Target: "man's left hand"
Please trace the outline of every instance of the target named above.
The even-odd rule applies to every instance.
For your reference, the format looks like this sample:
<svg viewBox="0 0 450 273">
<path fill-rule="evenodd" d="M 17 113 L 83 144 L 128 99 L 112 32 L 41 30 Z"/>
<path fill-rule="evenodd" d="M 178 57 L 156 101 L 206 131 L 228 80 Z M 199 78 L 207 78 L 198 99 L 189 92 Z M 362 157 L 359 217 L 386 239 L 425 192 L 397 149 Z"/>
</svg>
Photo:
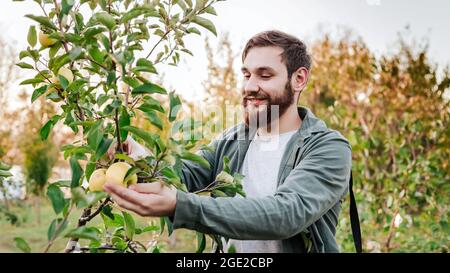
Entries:
<svg viewBox="0 0 450 273">
<path fill-rule="evenodd" d="M 104 184 L 104 189 L 120 207 L 134 212 L 142 216 L 173 216 L 175 211 L 177 191 L 174 187 L 169 188 L 160 182 L 155 182 L 151 183 L 144 183 L 132 185 L 128 188 L 125 188 L 114 184 L 108 183 Z"/>
</svg>

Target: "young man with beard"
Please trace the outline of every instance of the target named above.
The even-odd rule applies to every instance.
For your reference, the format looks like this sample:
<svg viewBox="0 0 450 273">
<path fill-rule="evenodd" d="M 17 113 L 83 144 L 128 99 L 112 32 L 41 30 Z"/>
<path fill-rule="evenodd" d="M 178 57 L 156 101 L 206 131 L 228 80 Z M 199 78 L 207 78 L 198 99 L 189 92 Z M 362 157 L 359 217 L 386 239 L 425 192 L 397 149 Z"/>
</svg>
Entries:
<svg viewBox="0 0 450 273">
<path fill-rule="evenodd" d="M 310 250 L 317 252 L 339 252 L 335 234 L 342 200 L 348 191 L 351 172 L 351 148 L 347 140 L 339 133 L 329 128 L 307 108 L 297 107 L 298 98 L 307 83 L 311 66 L 311 59 L 303 42 L 288 34 L 278 31 L 266 31 L 253 36 L 246 45 L 242 57 L 244 82 L 242 92 L 242 103 L 245 115 L 244 122 L 226 131 L 210 144 L 215 152 L 203 150 L 199 152 L 212 165 L 209 170 L 193 162 L 183 161 L 182 180 L 192 192 L 206 187 L 223 168 L 223 156 L 229 156 L 232 173 L 239 172 L 245 176 L 243 183 L 247 198 L 216 198 L 200 196 L 165 187 L 161 183 L 137 184 L 128 190 L 111 184 L 106 184 L 105 189 L 119 206 L 145 216 L 171 216 L 174 228 L 186 228 L 209 234 L 216 234 L 229 238 L 239 252 L 306 252 Z M 128 143 L 129 153 L 142 148 L 136 143 Z M 312 250 L 308 246 L 308 241 L 312 243 Z"/>
</svg>

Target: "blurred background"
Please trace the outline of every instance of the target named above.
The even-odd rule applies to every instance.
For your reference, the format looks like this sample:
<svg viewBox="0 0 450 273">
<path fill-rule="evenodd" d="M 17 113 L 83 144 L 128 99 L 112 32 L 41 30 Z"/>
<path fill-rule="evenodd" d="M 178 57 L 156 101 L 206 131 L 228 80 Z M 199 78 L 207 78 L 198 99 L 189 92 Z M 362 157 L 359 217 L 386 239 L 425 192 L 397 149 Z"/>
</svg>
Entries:
<svg viewBox="0 0 450 273">
<path fill-rule="evenodd" d="M 185 56 L 178 67 L 163 66 L 160 81 L 183 98 L 186 114 L 198 109 L 214 123 L 226 117 L 226 106 L 238 106 L 240 102 L 241 64 L 241 49 L 250 37 L 263 30 L 278 29 L 295 35 L 306 42 L 313 57 L 313 66 L 308 86 L 301 95 L 300 104 L 309 108 L 332 128 L 338 130 L 351 142 L 353 149 L 354 188 L 358 204 L 363 234 L 364 249 L 368 252 L 448 252 L 450 244 L 449 213 L 450 179 L 449 165 L 450 151 L 450 80 L 449 19 L 450 2 L 445 0 L 416 1 L 396 0 L 315 0 L 245 1 L 229 0 L 216 5 L 218 16 L 214 20 L 219 35 L 185 42 L 195 57 Z M 20 51 L 27 47 L 27 31 L 32 22 L 23 16 L 30 13 L 39 14 L 39 7 L 31 1 L 17 2 L 2 0 L 0 5 L 0 160 L 13 166 L 13 178 L 0 180 L 0 252 L 16 252 L 13 237 L 21 236 L 29 241 L 33 249 L 41 249 L 47 241 L 47 228 L 53 216 L 52 208 L 44 195 L 47 183 L 70 177 L 70 169 L 59 150 L 64 144 L 70 143 L 77 137 L 63 126 L 54 130 L 46 142 L 41 142 L 37 132 L 47 119 L 58 110 L 43 102 L 30 104 L 31 91 L 18 84 L 28 76 L 16 66 Z M 196 234 L 181 229 L 165 240 L 164 252 L 193 252 L 196 248 Z M 348 214 L 348 202 L 344 202 L 336 237 L 343 252 L 354 251 Z M 210 115 L 218 105 L 222 107 L 224 116 Z M 65 244 L 64 239 L 54 246 L 54 251 L 61 250 Z M 213 131 L 204 140 L 213 138 L 219 131 Z M 142 121 L 141 127 L 152 129 Z"/>
</svg>

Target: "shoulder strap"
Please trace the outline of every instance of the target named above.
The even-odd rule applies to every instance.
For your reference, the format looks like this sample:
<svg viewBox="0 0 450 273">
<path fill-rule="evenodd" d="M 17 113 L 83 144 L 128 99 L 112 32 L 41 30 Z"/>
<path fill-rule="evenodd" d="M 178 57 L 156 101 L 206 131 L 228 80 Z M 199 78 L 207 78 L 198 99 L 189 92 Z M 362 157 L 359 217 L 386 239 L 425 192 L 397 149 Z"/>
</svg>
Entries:
<svg viewBox="0 0 450 273">
<path fill-rule="evenodd" d="M 350 202 L 350 216 L 351 226 L 353 237 L 355 248 L 357 253 L 362 253 L 362 245 L 361 234 L 359 218 L 357 209 L 356 202 L 353 191 L 353 178 L 352 173 L 351 171 L 349 184 Z"/>
</svg>

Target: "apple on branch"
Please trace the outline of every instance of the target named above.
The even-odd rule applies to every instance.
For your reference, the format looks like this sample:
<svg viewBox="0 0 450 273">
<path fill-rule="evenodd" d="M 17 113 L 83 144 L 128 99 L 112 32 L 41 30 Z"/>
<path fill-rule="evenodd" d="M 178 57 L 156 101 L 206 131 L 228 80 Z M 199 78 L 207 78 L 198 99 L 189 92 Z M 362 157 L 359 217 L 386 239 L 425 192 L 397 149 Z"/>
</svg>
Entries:
<svg viewBox="0 0 450 273">
<path fill-rule="evenodd" d="M 50 38 L 49 35 L 41 31 L 39 34 L 39 43 L 40 43 L 42 47 L 49 47 L 53 45 L 57 42 L 57 40 Z"/>
<path fill-rule="evenodd" d="M 133 174 L 132 176 L 125 180 L 125 177 L 128 171 L 132 166 L 125 162 L 116 162 L 111 165 L 108 169 L 98 169 L 93 172 L 89 180 L 89 191 L 103 191 L 103 187 L 105 183 L 113 183 L 120 186 L 127 187 L 130 185 L 137 183 L 137 175 Z"/>
</svg>

